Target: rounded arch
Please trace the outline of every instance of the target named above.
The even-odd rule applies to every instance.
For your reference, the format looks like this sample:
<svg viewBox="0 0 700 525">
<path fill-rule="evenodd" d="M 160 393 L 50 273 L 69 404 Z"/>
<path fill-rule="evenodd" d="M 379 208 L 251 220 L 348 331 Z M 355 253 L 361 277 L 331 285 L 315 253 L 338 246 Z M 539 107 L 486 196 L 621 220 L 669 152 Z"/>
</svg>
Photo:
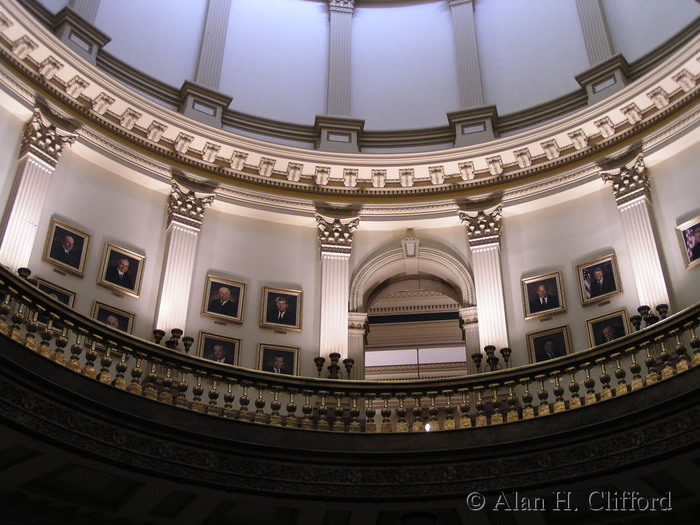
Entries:
<svg viewBox="0 0 700 525">
<path fill-rule="evenodd" d="M 405 268 L 403 250 L 400 248 L 387 251 L 367 262 L 354 273 L 351 284 L 349 307 L 351 312 L 366 312 L 368 308 L 368 301 L 374 291 L 381 285 L 406 275 Z M 432 277 L 434 282 L 445 282 L 457 291 L 457 297 L 453 297 L 462 307 L 475 305 L 475 291 L 472 277 L 466 265 L 452 256 L 438 249 L 419 247 L 417 255 L 420 272 L 419 276 Z"/>
</svg>

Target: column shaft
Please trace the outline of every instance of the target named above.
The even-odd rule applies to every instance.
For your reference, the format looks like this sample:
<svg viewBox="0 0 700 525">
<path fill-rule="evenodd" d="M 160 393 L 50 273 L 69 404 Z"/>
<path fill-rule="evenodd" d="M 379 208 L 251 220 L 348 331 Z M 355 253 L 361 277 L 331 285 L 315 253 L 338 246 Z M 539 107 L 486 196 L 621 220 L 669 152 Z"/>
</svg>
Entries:
<svg viewBox="0 0 700 525">
<path fill-rule="evenodd" d="M 351 86 L 351 42 L 353 9 L 352 2 L 340 2 L 341 5 L 334 5 L 338 3 L 331 1 L 330 10 L 329 39 L 329 55 L 327 89 L 327 115 L 340 116 L 350 116 Z"/>
<path fill-rule="evenodd" d="M 498 348 L 509 346 L 505 318 L 505 310 L 498 244 L 488 244 L 472 247 L 474 280 L 478 313 L 480 350 L 487 345 L 494 345 Z"/>
<path fill-rule="evenodd" d="M 72 9 L 85 20 L 91 24 L 95 23 L 97 13 L 99 8 L 100 0 L 69 0 L 68 5 Z"/>
<path fill-rule="evenodd" d="M 28 266 L 31 254 L 36 238 L 38 225 L 48 192 L 52 174 L 54 169 L 29 154 L 20 163 L 11 194 L 7 211 L 3 239 L 0 248 L 0 262 L 13 270 Z"/>
<path fill-rule="evenodd" d="M 640 303 L 654 307 L 659 304 L 669 304 L 669 299 L 652 225 L 649 200 L 645 197 L 641 197 L 618 207 L 625 235 Z"/>
<path fill-rule="evenodd" d="M 484 105 L 484 101 L 481 72 L 474 16 L 474 4 L 472 0 L 450 0 L 455 47 L 457 56 L 457 68 L 459 84 L 460 100 L 462 108 L 479 107 Z"/>
<path fill-rule="evenodd" d="M 578 11 L 586 48 L 588 54 L 590 65 L 595 65 L 603 62 L 614 55 L 612 41 L 608 29 L 604 12 L 600 0 L 576 0 L 576 4 Z"/>
<path fill-rule="evenodd" d="M 208 0 L 206 15 L 194 82 L 210 89 L 215 90 L 219 89 L 223 58 L 231 6 L 231 0 Z"/>
<path fill-rule="evenodd" d="M 321 252 L 321 303 L 320 336 L 319 341 L 321 354 L 326 356 L 334 352 L 340 353 L 343 358 L 348 357 L 348 312 L 349 290 L 349 260 L 350 254 L 331 253 Z"/>
</svg>

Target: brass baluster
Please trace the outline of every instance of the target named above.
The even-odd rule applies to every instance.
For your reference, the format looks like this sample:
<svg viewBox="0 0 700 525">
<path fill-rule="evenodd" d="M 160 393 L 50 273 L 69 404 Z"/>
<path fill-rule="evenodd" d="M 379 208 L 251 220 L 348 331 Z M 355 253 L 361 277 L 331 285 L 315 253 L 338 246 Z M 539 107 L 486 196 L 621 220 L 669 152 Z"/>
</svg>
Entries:
<svg viewBox="0 0 700 525">
<path fill-rule="evenodd" d="M 174 400 L 171 390 L 174 382 L 172 376 L 172 370 L 170 366 L 167 366 L 165 375 L 162 380 L 162 390 L 159 392 L 157 397 L 160 402 L 167 404 L 172 404 Z"/>
<path fill-rule="evenodd" d="M 122 390 L 126 390 L 127 385 L 124 376 L 125 373 L 128 368 L 127 361 L 127 349 L 122 348 L 120 352 L 121 354 L 121 358 L 119 362 L 118 361 L 115 367 L 116 371 L 116 377 L 112 382 L 112 386 Z"/>
<path fill-rule="evenodd" d="M 242 393 L 239 399 L 239 403 L 240 407 L 239 412 L 239 419 L 249 421 L 250 417 L 248 405 L 250 404 L 250 398 L 248 395 L 248 390 L 251 385 L 248 381 L 241 383 L 243 388 Z"/>
<path fill-rule="evenodd" d="M 473 387 L 477 395 L 477 400 L 475 406 L 477 410 L 476 419 L 476 427 L 488 425 L 488 421 L 485 412 L 486 405 L 483 399 L 483 386 L 479 385 L 480 386 Z"/>
<path fill-rule="evenodd" d="M 443 393 L 445 397 L 444 415 L 443 429 L 447 430 L 451 430 L 456 428 L 454 416 L 454 412 L 455 408 L 452 404 L 452 400 L 453 390 L 444 390 Z"/>
<path fill-rule="evenodd" d="M 408 432 L 408 422 L 406 417 L 408 412 L 404 405 L 406 396 L 405 392 L 397 394 L 398 403 L 398 407 L 396 411 L 397 418 L 396 431 L 399 432 Z"/>
<path fill-rule="evenodd" d="M 100 371 L 97 378 L 100 382 L 107 384 L 111 384 L 112 378 L 110 372 L 110 368 L 112 364 L 113 360 L 111 356 L 111 353 L 116 343 L 112 341 L 108 341 L 106 344 L 106 349 L 100 361 L 101 366 Z"/>
<path fill-rule="evenodd" d="M 641 375 L 642 368 L 637 359 L 637 355 L 639 351 L 636 347 L 632 347 L 624 351 L 629 354 L 631 363 L 630 366 L 630 370 L 632 373 L 632 381 L 630 387 L 632 391 L 642 388 L 644 386 L 644 382 Z"/>
<path fill-rule="evenodd" d="M 157 369 L 157 364 L 154 360 L 151 364 L 150 370 L 146 376 L 145 381 L 146 385 L 142 392 L 144 397 L 149 398 L 147 399 L 157 400 L 158 396 L 156 388 L 157 378 L 156 367 Z"/>
<path fill-rule="evenodd" d="M 52 358 L 53 361 L 62 366 L 66 366 L 65 346 L 67 346 L 69 329 L 68 325 L 64 323 L 60 333 L 56 338 L 55 343 L 55 349 Z"/>
<path fill-rule="evenodd" d="M 273 394 L 273 399 L 270 404 L 271 413 L 269 420 L 269 424 L 275 426 L 281 426 L 281 417 L 279 411 L 281 408 L 281 403 L 279 400 L 279 395 L 281 391 L 281 387 L 277 386 L 273 386 L 271 389 Z"/>
<path fill-rule="evenodd" d="M 555 397 L 555 401 L 553 405 L 553 410 L 554 414 L 562 412 L 566 410 L 566 405 L 563 396 L 565 390 L 561 385 L 561 372 L 557 370 L 550 373 L 553 378 L 555 383 L 553 391 Z"/>
<path fill-rule="evenodd" d="M 319 391 L 318 394 L 320 397 L 320 404 L 318 408 L 318 413 L 319 415 L 317 423 L 317 430 L 329 430 L 330 428 L 327 416 L 326 396 L 329 394 L 325 391 Z"/>
<path fill-rule="evenodd" d="M 424 431 L 424 425 L 422 411 L 421 399 L 422 393 L 411 393 L 414 400 L 414 406 L 412 410 L 413 418 L 411 429 L 414 432 L 420 432 Z"/>
<path fill-rule="evenodd" d="M 218 380 L 222 380 L 222 376 L 212 376 L 211 386 L 208 395 L 209 400 L 206 412 L 211 415 L 220 416 L 220 410 L 218 406 L 218 399 L 220 395 L 218 388 Z"/>
<path fill-rule="evenodd" d="M 677 361 L 675 367 L 677 373 L 686 372 L 690 367 L 690 359 L 687 354 L 687 350 L 684 345 L 682 341 L 682 333 L 680 329 L 675 329 L 670 333 L 675 337 L 676 343 L 674 350 L 677 357 Z"/>
<path fill-rule="evenodd" d="M 50 318 L 48 321 L 46 326 L 42 329 L 40 334 L 42 339 L 39 345 L 38 353 L 42 356 L 48 359 L 52 357 L 50 346 L 50 342 L 53 337 L 54 333 L 52 329 L 53 319 Z"/>
<path fill-rule="evenodd" d="M 24 345 L 28 348 L 33 351 L 38 351 L 38 344 L 36 338 L 36 333 L 39 329 L 40 325 L 37 320 L 38 318 L 38 311 L 34 310 L 27 321 L 25 326 L 27 333 L 25 339 Z"/>
<path fill-rule="evenodd" d="M 488 385 L 492 390 L 492 410 L 491 423 L 492 425 L 504 423 L 504 419 L 503 414 L 500 409 L 500 402 L 498 398 L 498 389 L 500 385 L 497 383 Z"/>
<path fill-rule="evenodd" d="M 661 377 L 662 381 L 671 377 L 675 374 L 675 369 L 671 366 L 670 362 L 672 358 L 666 347 L 666 337 L 663 335 L 655 337 L 655 341 L 660 345 L 661 349 L 660 357 L 662 364 Z"/>
<path fill-rule="evenodd" d="M 267 421 L 266 415 L 264 411 L 265 405 L 266 407 L 266 402 L 263 396 L 267 385 L 262 385 L 257 385 L 258 396 L 255 400 L 254 404 L 256 408 L 254 417 L 254 421 L 258 423 L 266 423 Z"/>
<path fill-rule="evenodd" d="M 344 414 L 344 409 L 342 405 L 343 392 L 335 392 L 336 401 L 336 405 L 334 409 L 334 415 L 333 430 L 338 431 L 345 431 Z"/>
<path fill-rule="evenodd" d="M 595 389 L 595 380 L 591 376 L 590 370 L 592 365 L 589 362 L 582 364 L 586 377 L 584 381 L 584 385 L 586 388 L 585 405 L 589 405 L 595 403 L 597 400 Z"/>
<path fill-rule="evenodd" d="M 622 354 L 619 352 L 611 355 L 611 358 L 615 360 L 616 364 L 616 368 L 614 374 L 618 382 L 618 383 L 615 389 L 615 395 L 618 396 L 626 394 L 628 391 L 628 386 L 625 379 L 626 375 L 625 371 L 622 367 L 621 358 L 622 360 Z"/>
<path fill-rule="evenodd" d="M 391 415 L 391 410 L 388 405 L 389 400 L 391 396 L 387 393 L 382 393 L 381 397 L 383 400 L 383 406 L 381 410 L 382 418 L 381 428 L 381 432 L 384 433 L 392 432 L 391 421 L 390 419 Z"/>
<path fill-rule="evenodd" d="M 82 374 L 95 380 L 97 375 L 95 368 L 95 361 L 99 355 L 96 350 L 97 340 L 97 336 L 93 335 L 90 340 L 90 345 L 85 353 L 86 363 L 82 370 Z"/>
<path fill-rule="evenodd" d="M 518 412 L 516 406 L 518 404 L 518 400 L 515 394 L 515 381 L 509 380 L 510 381 L 505 381 L 504 385 L 508 388 L 508 395 L 506 399 L 507 406 L 506 413 L 506 422 L 516 421 L 519 419 Z"/>
<path fill-rule="evenodd" d="M 688 323 L 683 326 L 688 330 L 690 330 L 692 334 L 689 343 L 690 346 L 693 350 L 693 354 L 691 360 L 691 366 L 697 366 L 700 362 L 700 340 L 697 336 L 696 331 L 697 324 L 693 323 Z"/>
<path fill-rule="evenodd" d="M 359 422 L 360 410 L 358 404 L 359 394 L 355 392 L 350 394 L 351 405 L 350 412 L 350 417 L 349 432 L 354 432 L 352 433 L 360 432 L 361 428 L 360 421 Z"/>
<path fill-rule="evenodd" d="M 198 373 L 194 373 L 196 380 L 195 385 L 192 390 L 193 398 L 192 402 L 190 406 L 191 410 L 202 413 L 206 413 L 206 408 L 202 401 L 202 396 L 204 392 L 204 389 L 202 385 L 202 376 Z"/>
<path fill-rule="evenodd" d="M 471 414 L 470 415 L 469 388 L 463 388 L 458 390 L 461 395 L 462 400 L 460 406 L 460 428 L 468 428 L 472 427 Z"/>
<path fill-rule="evenodd" d="M 611 378 L 606 369 L 606 365 L 607 359 L 603 357 L 595 360 L 595 363 L 599 365 L 601 369 L 601 374 L 599 378 L 602 386 L 602 389 L 599 396 L 601 401 L 612 398 L 613 396 L 612 390 L 610 384 Z"/>
<path fill-rule="evenodd" d="M 366 394 L 365 401 L 365 432 L 376 432 L 376 425 L 375 420 L 376 410 L 373 406 L 373 402 L 375 394 Z"/>
<path fill-rule="evenodd" d="M 68 367 L 72 371 L 77 373 L 81 373 L 80 355 L 82 354 L 83 350 L 83 339 L 86 335 L 86 331 L 82 327 L 78 327 L 76 331 L 77 331 L 76 339 L 70 350 L 71 352 L 71 356 L 69 360 Z"/>
<path fill-rule="evenodd" d="M 430 430 L 434 431 L 439 429 L 438 420 L 437 413 L 438 415 L 438 410 L 436 406 L 436 398 L 438 393 L 436 391 L 432 391 L 427 393 L 430 400 L 430 406 L 428 410 L 429 422 Z"/>
<path fill-rule="evenodd" d="M 10 338 L 18 343 L 23 345 L 25 341 L 25 338 L 20 329 L 22 323 L 24 323 L 26 319 L 25 313 L 28 308 L 24 303 L 20 303 L 16 311 L 11 317 L 13 323 L 9 329 L 10 331 Z"/>
<path fill-rule="evenodd" d="M 190 405 L 187 399 L 187 393 L 189 386 L 187 378 L 189 373 L 191 369 L 183 367 L 180 371 L 181 375 L 180 380 L 177 386 L 177 392 L 178 390 L 177 398 L 175 401 L 175 405 L 179 407 L 188 409 Z"/>
<path fill-rule="evenodd" d="M 298 392 L 297 389 L 289 389 L 289 401 L 286 407 L 287 415 L 285 419 L 285 426 L 297 426 L 297 422 L 295 414 L 297 407 L 295 401 L 295 397 Z"/>
<path fill-rule="evenodd" d="M 313 429 L 313 422 L 311 417 L 313 410 L 311 403 L 311 395 L 314 393 L 311 391 L 305 390 L 303 391 L 304 399 L 304 404 L 302 407 L 302 413 L 303 415 L 301 423 L 301 428 L 308 429 Z"/>
<path fill-rule="evenodd" d="M 235 412 L 233 408 L 233 403 L 235 400 L 235 396 L 233 393 L 233 385 L 236 380 L 228 379 L 227 382 L 227 389 L 224 395 L 224 409 L 222 415 L 227 418 L 232 418 L 235 416 Z"/>
<path fill-rule="evenodd" d="M 141 367 L 142 356 L 136 353 L 136 358 L 134 366 L 131 370 L 131 381 L 128 388 L 128 391 L 134 394 L 139 395 L 143 395 L 143 390 L 140 381 L 143 371 Z"/>
<path fill-rule="evenodd" d="M 523 385 L 524 391 L 522 395 L 523 404 L 522 415 L 522 419 L 529 419 L 535 417 L 534 407 L 532 406 L 533 396 L 529 390 L 531 382 L 530 377 L 520 378 L 519 382 Z"/>
<path fill-rule="evenodd" d="M 576 367 L 569 367 L 564 370 L 570 376 L 570 382 L 568 386 L 569 391 L 571 395 L 569 403 L 569 408 L 577 408 L 582 406 L 581 398 L 579 394 L 580 386 L 577 381 L 575 376 L 577 369 Z"/>
<path fill-rule="evenodd" d="M 537 407 L 537 416 L 541 416 L 551 414 L 551 410 L 548 401 L 549 394 L 545 388 L 544 381 L 547 375 L 543 374 L 539 374 L 535 376 L 535 380 L 538 381 L 540 387 L 537 394 L 540 403 Z"/>
<path fill-rule="evenodd" d="M 3 300 L 0 304 L 0 332 L 4 334 L 9 334 L 10 327 L 7 323 L 7 316 L 12 309 L 11 305 L 12 297 L 9 293 L 6 293 L 3 298 Z"/>
<path fill-rule="evenodd" d="M 659 375 L 655 368 L 657 363 L 655 358 L 652 354 L 652 350 L 651 343 L 647 342 L 643 342 L 640 346 L 645 350 L 646 356 L 645 363 L 647 367 L 647 376 L 645 380 L 645 383 L 647 386 L 655 383 L 659 381 L 660 379 Z"/>
</svg>

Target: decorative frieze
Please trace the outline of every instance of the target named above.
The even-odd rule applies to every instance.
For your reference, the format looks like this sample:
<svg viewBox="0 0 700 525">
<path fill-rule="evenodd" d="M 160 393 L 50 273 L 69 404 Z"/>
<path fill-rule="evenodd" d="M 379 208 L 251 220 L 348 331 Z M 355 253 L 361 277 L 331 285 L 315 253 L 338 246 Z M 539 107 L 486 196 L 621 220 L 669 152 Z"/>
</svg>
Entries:
<svg viewBox="0 0 700 525">
<path fill-rule="evenodd" d="M 500 242 L 502 205 L 499 205 L 494 208 L 487 210 L 481 210 L 474 212 L 460 211 L 459 216 L 461 221 L 466 224 L 468 237 L 470 246 L 498 243 Z"/>
<path fill-rule="evenodd" d="M 151 141 L 158 143 L 167 129 L 167 127 L 165 124 L 155 121 L 154 120 L 147 129 L 147 138 Z"/>
<path fill-rule="evenodd" d="M 106 93 L 102 92 L 93 99 L 92 110 L 101 115 L 103 115 L 115 101 L 115 98 L 111 97 Z"/>
<path fill-rule="evenodd" d="M 322 252 L 350 253 L 352 245 L 353 235 L 358 226 L 360 220 L 359 217 L 349 218 L 333 218 L 317 214 L 316 215 L 318 234 Z"/>
<path fill-rule="evenodd" d="M 399 177 L 400 183 L 402 187 L 409 187 L 413 186 L 414 179 L 415 173 L 413 169 L 399 169 Z"/>
<path fill-rule="evenodd" d="M 354 0 L 329 0 L 329 12 L 347 13 L 352 14 L 354 10 Z"/>
<path fill-rule="evenodd" d="M 215 196 L 211 187 L 209 192 L 199 192 L 186 187 L 181 183 L 174 179 L 171 182 L 171 191 L 168 204 L 168 224 L 174 222 L 186 225 L 192 228 L 199 230 L 201 227 L 205 208 L 213 202 Z"/>
<path fill-rule="evenodd" d="M 51 80 L 54 76 L 64 65 L 53 57 L 49 55 L 39 66 L 39 73 L 44 76 L 46 80 Z"/>
<path fill-rule="evenodd" d="M 301 177 L 303 168 L 303 164 L 299 163 L 289 162 L 287 169 L 287 177 L 288 181 L 293 182 L 298 182 Z"/>
<path fill-rule="evenodd" d="M 630 160 L 618 166 L 614 166 L 614 162 L 600 165 L 601 169 L 601 176 L 604 181 L 611 183 L 614 197 L 618 206 L 624 204 L 641 196 L 650 197 L 650 186 L 648 174 L 645 166 L 642 153 L 638 153 Z"/>
</svg>

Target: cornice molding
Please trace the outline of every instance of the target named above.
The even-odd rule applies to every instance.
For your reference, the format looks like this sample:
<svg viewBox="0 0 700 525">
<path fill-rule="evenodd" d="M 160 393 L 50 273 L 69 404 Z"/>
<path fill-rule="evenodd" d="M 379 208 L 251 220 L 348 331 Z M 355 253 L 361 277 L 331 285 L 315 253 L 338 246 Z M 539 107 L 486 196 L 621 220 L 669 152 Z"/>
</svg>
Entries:
<svg viewBox="0 0 700 525">
<path fill-rule="evenodd" d="M 79 132 L 80 141 L 101 132 L 124 153 L 126 140 L 158 160 L 149 163 L 177 164 L 185 170 L 199 172 L 223 182 L 226 187 L 237 187 L 228 194 L 266 192 L 284 194 L 280 201 L 297 194 L 299 202 L 320 197 L 366 203 L 362 216 L 382 216 L 385 206 L 377 204 L 388 197 L 410 201 L 402 210 L 406 216 L 425 213 L 431 206 L 444 216 L 453 195 L 481 195 L 497 184 L 522 195 L 522 186 L 537 188 L 547 180 L 572 179 L 561 172 L 585 159 L 596 160 L 635 138 L 647 145 L 655 141 L 649 138 L 674 115 L 685 112 L 697 98 L 700 89 L 696 81 L 700 73 L 699 35 L 644 77 L 604 101 L 539 128 L 477 146 L 421 153 L 397 154 L 344 154 L 312 151 L 271 144 L 200 125 L 125 88 L 75 54 L 12 2 L 1 0 L 0 11 L 0 56 L 16 75 L 0 74 L 4 83 L 22 99 L 28 94 L 11 80 L 16 76 L 41 90 L 87 122 Z M 685 129 L 698 121 L 698 114 L 684 114 Z M 305 214 L 313 207 L 292 205 L 295 210 Z M 373 174 L 382 173 L 382 184 L 378 185 Z M 667 125 L 662 141 L 672 138 Z M 126 155 L 132 162 L 139 154 L 134 151 Z M 255 204 L 264 206 L 265 199 L 254 197 Z M 348 175 L 356 184 L 346 185 Z"/>
</svg>

